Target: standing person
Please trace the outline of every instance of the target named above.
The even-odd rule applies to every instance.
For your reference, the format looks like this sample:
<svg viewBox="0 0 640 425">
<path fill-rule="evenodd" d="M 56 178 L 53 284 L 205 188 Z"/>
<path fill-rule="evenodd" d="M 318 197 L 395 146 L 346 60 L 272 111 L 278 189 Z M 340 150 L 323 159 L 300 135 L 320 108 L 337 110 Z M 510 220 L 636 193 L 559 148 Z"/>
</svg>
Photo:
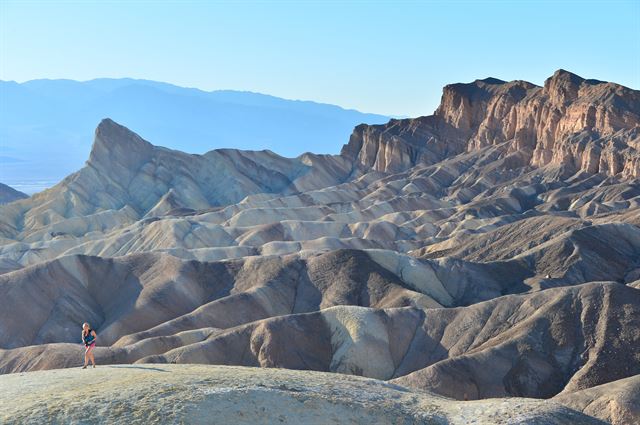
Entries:
<svg viewBox="0 0 640 425">
<path fill-rule="evenodd" d="M 93 351 L 95 347 L 97 336 L 96 332 L 92 329 L 89 324 L 85 322 L 82 326 L 82 340 L 85 346 L 84 366 L 81 368 L 86 369 L 88 364 L 88 361 L 91 360 L 94 369 L 96 367 L 95 362 Z"/>
</svg>

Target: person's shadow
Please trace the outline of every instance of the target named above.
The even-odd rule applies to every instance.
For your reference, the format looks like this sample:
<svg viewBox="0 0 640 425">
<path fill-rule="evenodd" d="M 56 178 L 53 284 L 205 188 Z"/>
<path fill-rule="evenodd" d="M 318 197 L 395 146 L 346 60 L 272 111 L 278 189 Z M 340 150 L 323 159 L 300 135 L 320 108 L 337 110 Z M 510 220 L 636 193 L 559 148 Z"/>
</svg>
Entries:
<svg viewBox="0 0 640 425">
<path fill-rule="evenodd" d="M 138 369 L 155 371 L 164 372 L 169 372 L 169 371 L 162 369 L 154 367 L 146 367 L 130 365 L 104 365 L 106 366 L 102 366 L 102 368 L 106 367 L 111 368 L 133 368 Z"/>
</svg>

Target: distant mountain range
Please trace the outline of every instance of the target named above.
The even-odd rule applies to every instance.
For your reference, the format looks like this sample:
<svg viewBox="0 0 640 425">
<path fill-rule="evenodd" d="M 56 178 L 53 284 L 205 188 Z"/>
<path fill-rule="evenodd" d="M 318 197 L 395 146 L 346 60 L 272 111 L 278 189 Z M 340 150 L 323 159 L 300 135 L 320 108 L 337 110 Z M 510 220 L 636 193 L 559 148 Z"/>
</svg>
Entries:
<svg viewBox="0 0 640 425">
<path fill-rule="evenodd" d="M 308 151 L 328 153 L 337 153 L 355 125 L 362 123 L 374 124 L 387 122 L 390 117 L 344 109 L 337 106 L 306 101 L 288 100 L 257 93 L 226 90 L 208 92 L 154 81 L 126 79 L 98 79 L 82 82 L 70 80 L 34 80 L 22 83 L 0 81 L 0 181 L 28 193 L 32 193 L 53 185 L 65 176 L 81 167 L 89 153 L 95 126 L 102 118 L 109 117 L 125 125 L 138 130 L 141 135 L 159 145 L 194 153 L 203 153 L 215 148 L 268 149 L 285 156 L 294 157 Z"/>
</svg>

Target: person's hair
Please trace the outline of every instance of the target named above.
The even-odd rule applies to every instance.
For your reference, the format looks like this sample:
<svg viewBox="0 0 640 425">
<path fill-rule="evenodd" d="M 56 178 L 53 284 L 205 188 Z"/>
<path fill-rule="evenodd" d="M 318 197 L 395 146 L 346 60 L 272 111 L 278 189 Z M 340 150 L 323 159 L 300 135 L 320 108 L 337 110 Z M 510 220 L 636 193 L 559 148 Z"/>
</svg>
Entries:
<svg viewBox="0 0 640 425">
<path fill-rule="evenodd" d="M 89 331 L 90 329 L 90 324 L 88 322 L 84 322 L 82 326 L 82 331 L 84 335 L 85 331 L 85 324 L 87 327 Z"/>
</svg>

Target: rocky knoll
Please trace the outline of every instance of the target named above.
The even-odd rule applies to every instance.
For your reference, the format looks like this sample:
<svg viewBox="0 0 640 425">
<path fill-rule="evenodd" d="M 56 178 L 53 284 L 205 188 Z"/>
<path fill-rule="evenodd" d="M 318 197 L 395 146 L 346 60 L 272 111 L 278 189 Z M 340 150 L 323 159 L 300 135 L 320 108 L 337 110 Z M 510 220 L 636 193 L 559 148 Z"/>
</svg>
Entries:
<svg viewBox="0 0 640 425">
<path fill-rule="evenodd" d="M 525 399 L 510 399 L 462 403 L 370 379 L 314 372 L 192 365 L 163 365 L 159 366 L 102 366 L 94 370 L 61 370 L 0 376 L 0 421 L 7 424 L 48 422 L 65 423 L 109 424 L 114 422 L 135 424 L 187 422 L 193 424 L 215 423 L 256 424 L 281 423 L 286 424 L 352 424 L 356 423 L 379 424 L 467 424 L 471 421 L 480 424 L 602 424 L 598 420 L 554 402 Z"/>
<path fill-rule="evenodd" d="M 199 363 L 303 369 L 369 377 L 454 398 L 553 397 L 607 421 L 639 420 L 626 381 L 640 373 L 640 297 L 640 185 L 635 164 L 639 108 L 637 91 L 559 71 L 544 86 L 488 79 L 445 87 L 441 106 L 433 116 L 391 121 L 386 126 L 358 126 L 340 155 L 307 154 L 287 159 L 267 151 L 215 150 L 199 156 L 157 147 L 107 118 L 99 124 L 87 165 L 49 190 L 0 207 L 0 373 L 12 373 L 78 366 L 83 355 L 78 343 L 79 322 L 89 321 L 99 334 L 96 355 L 100 364 Z M 598 388 L 609 385 L 621 394 L 620 408 L 588 409 L 590 399 L 599 406 L 609 401 Z"/>
</svg>

